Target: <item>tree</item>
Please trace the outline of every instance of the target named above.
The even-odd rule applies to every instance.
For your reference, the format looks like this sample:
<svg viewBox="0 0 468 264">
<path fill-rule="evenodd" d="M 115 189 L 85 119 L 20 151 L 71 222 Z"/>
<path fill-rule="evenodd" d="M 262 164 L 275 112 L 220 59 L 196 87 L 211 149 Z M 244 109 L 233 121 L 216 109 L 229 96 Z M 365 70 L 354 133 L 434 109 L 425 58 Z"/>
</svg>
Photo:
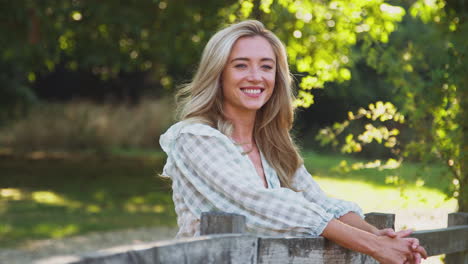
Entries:
<svg viewBox="0 0 468 264">
<path fill-rule="evenodd" d="M 468 6 L 456 1 L 448 2 L 438 0 L 436 1 L 417 1 L 407 8 L 410 14 L 406 16 L 399 28 L 385 45 L 364 44 L 362 48 L 367 64 L 376 69 L 394 89 L 394 102 L 400 106 L 402 112 L 407 118 L 407 124 L 414 130 L 414 138 L 406 147 L 404 156 L 412 156 L 426 162 L 439 161 L 446 165 L 450 172 L 445 179 L 452 184 L 446 191 L 447 196 L 458 198 L 458 211 L 468 211 L 468 135 L 468 97 L 468 88 L 467 67 L 463 62 L 468 52 L 468 26 L 466 22 L 468 15 Z M 347 135 L 343 149 L 350 151 L 360 151 L 362 144 L 366 144 L 364 133 L 371 134 L 385 140 L 391 138 L 383 127 L 381 131 L 373 127 L 369 127 L 358 137 L 360 142 L 354 140 L 354 135 Z M 320 140 L 325 143 L 332 142 L 337 144 L 336 138 L 351 121 L 355 119 L 353 113 L 348 120 L 321 131 Z M 377 107 L 373 106 L 370 110 L 363 109 L 358 111 L 372 117 Z M 393 114 L 385 115 L 385 120 L 399 121 L 400 115 Z M 385 113 L 395 107 L 388 105 L 380 104 L 380 113 Z"/>
<path fill-rule="evenodd" d="M 103 80 L 115 79 L 119 74 L 137 71 L 148 72 L 160 89 L 171 88 L 176 77 L 187 75 L 193 70 L 189 66 L 194 65 L 197 57 L 212 31 L 216 30 L 221 19 L 218 10 L 232 2 L 210 0 L 204 1 L 204 5 L 200 5 L 199 1 L 165 0 L 126 1 L 124 7 L 121 1 L 112 0 L 103 2 L 76 0 L 44 1 L 20 0 L 18 1 L 2 1 L 0 9 L 0 32 L 3 37 L 0 43 L 0 96 L 1 100 L 0 111 L 3 115 L 14 112 L 18 105 L 29 105 L 36 99 L 31 87 L 38 77 L 52 72 L 60 66 L 70 71 L 85 71 Z"/>
<path fill-rule="evenodd" d="M 162 90 L 173 88 L 175 79 L 187 78 L 192 73 L 202 48 L 211 34 L 222 25 L 251 17 L 260 19 L 285 42 L 293 71 L 299 84 L 297 106 L 308 107 L 313 103 L 312 89 L 322 89 L 326 83 L 349 81 L 357 60 L 365 62 L 384 76 L 388 84 L 395 87 L 395 103 L 407 117 L 407 121 L 417 132 L 418 137 L 408 149 L 408 153 L 422 153 L 422 157 L 442 160 L 451 168 L 454 185 L 450 194 L 458 197 L 460 210 L 468 210 L 467 177 L 467 96 L 468 85 L 463 62 L 467 52 L 467 8 L 463 1 L 419 0 L 407 9 L 411 15 L 407 15 L 404 8 L 392 5 L 382 0 L 335 0 L 327 1 L 259 0 L 205 1 L 159 0 L 128 1 L 123 7 L 121 1 L 111 0 L 102 3 L 82 0 L 45 2 L 40 0 L 2 1 L 0 31 L 3 37 L 0 43 L 0 93 L 2 114 L 34 101 L 34 94 L 30 88 L 39 75 L 53 71 L 60 64 L 72 71 L 87 71 L 104 80 L 114 78 L 122 73 L 136 71 L 148 72 Z M 425 32 L 419 36 L 413 32 Z"/>
<path fill-rule="evenodd" d="M 313 103 L 312 89 L 322 89 L 327 82 L 341 82 L 351 79 L 350 69 L 353 65 L 351 58 L 351 50 L 358 42 L 375 43 L 384 43 L 388 41 L 389 36 L 396 28 L 397 23 L 401 20 L 404 14 L 403 8 L 390 5 L 382 0 L 362 1 L 295 1 L 291 0 L 263 1 L 243 0 L 228 7 L 226 13 L 228 17 L 228 22 L 232 22 L 250 17 L 258 18 L 265 23 L 267 27 L 277 34 L 286 45 L 292 71 L 296 73 L 300 88 L 298 94 L 297 106 L 308 107 Z"/>
<path fill-rule="evenodd" d="M 370 56 L 368 62 L 381 72 L 386 74 L 388 81 L 392 83 L 396 89 L 397 100 L 401 101 L 402 109 L 408 117 L 408 122 L 417 132 L 417 138 L 408 147 L 407 154 L 418 154 L 426 161 L 436 159 L 443 162 L 450 170 L 451 176 L 446 179 L 454 184 L 447 194 L 458 199 L 458 211 L 468 211 L 468 88 L 467 67 L 464 63 L 468 53 L 468 25 L 467 21 L 468 13 L 468 6 L 462 1 L 436 1 L 417 1 L 409 9 L 411 15 L 408 19 L 408 29 L 396 33 L 394 42 L 390 43 L 388 48 L 376 56 Z M 379 52 L 374 48 L 369 48 L 369 52 Z M 423 33 L 415 36 L 415 29 Z"/>
<path fill-rule="evenodd" d="M 468 114 L 468 79 L 466 74 L 467 68 L 463 62 L 468 52 L 468 25 L 466 21 L 468 15 L 468 5 L 463 1 L 419 0 L 406 7 L 407 13 L 403 7 L 393 6 L 382 1 L 266 1 L 245 0 L 231 6 L 231 10 L 237 10 L 238 16 L 230 15 L 230 21 L 252 16 L 259 18 L 275 31 L 286 44 L 293 70 L 298 73 L 300 84 L 297 105 L 307 107 L 314 103 L 311 89 L 324 87 L 326 82 L 339 82 L 351 79 L 351 69 L 354 65 L 351 59 L 364 58 L 366 63 L 384 77 L 386 82 L 394 88 L 394 102 L 401 107 L 401 113 L 407 116 L 407 123 L 415 132 L 415 139 L 407 146 L 404 156 L 417 156 L 424 161 L 440 160 L 452 171 L 447 180 L 454 184 L 447 192 L 448 197 L 457 197 L 460 211 L 468 211 Z M 402 116 L 391 103 L 378 103 L 370 105 L 369 109 L 362 108 L 360 117 L 367 116 L 374 120 L 403 122 Z M 398 130 L 368 125 L 360 136 L 361 143 L 368 143 L 373 140 L 382 140 L 388 147 L 396 146 L 396 137 Z M 351 137 L 347 137 L 347 145 L 359 149 L 357 142 Z M 399 163 L 391 158 L 384 166 L 395 167 Z M 353 58 L 353 47 L 359 54 Z M 350 115 L 350 119 L 356 119 L 356 115 Z"/>
</svg>

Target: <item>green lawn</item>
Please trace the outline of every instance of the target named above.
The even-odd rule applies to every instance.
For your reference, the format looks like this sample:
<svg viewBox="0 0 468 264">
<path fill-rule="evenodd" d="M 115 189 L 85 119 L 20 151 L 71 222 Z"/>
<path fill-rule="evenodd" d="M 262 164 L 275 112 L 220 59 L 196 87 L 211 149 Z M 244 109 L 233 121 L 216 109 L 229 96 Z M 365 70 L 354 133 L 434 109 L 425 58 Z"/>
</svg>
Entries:
<svg viewBox="0 0 468 264">
<path fill-rule="evenodd" d="M 172 202 L 171 190 L 169 181 L 158 178 L 157 173 L 161 170 L 164 160 L 160 155 L 153 155 L 146 159 L 124 158 L 103 160 L 99 159 L 57 160 L 20 160 L 6 159 L 0 160 L 0 247 L 15 246 L 27 239 L 56 238 L 86 233 L 92 231 L 112 230 L 136 227 L 165 225 L 170 226 L 175 226 L 175 214 Z"/>
<path fill-rule="evenodd" d="M 456 205 L 456 199 L 447 199 L 443 191 L 449 187 L 450 181 L 444 177 L 445 168 L 441 166 L 437 166 L 425 167 L 419 164 L 409 163 L 405 163 L 400 168 L 393 170 L 385 170 L 369 169 L 353 171 L 346 173 L 340 173 L 335 169 L 341 160 L 345 159 L 349 163 L 361 161 L 342 155 L 321 155 L 311 152 L 304 152 L 304 158 L 306 166 L 316 180 L 325 191 L 332 196 L 357 202 L 362 207 L 365 212 L 377 211 L 379 212 L 394 211 L 398 209 L 425 208 L 449 208 L 455 211 Z M 386 183 L 386 179 L 397 176 L 407 179 L 407 183 L 401 186 Z"/>
<path fill-rule="evenodd" d="M 165 159 L 161 152 L 126 152 L 124 156 L 103 159 L 89 158 L 59 159 L 55 160 L 45 159 L 31 160 L 6 158 L 0 159 L 0 247 L 20 246 L 22 242 L 32 239 L 55 238 L 75 235 L 95 231 L 113 230 L 146 226 L 176 226 L 172 201 L 170 183 L 156 176 L 162 169 Z M 448 185 L 438 177 L 438 168 L 434 167 L 425 171 L 416 165 L 408 165 L 397 171 L 382 171 L 372 170 L 358 171 L 342 174 L 332 170 L 344 156 L 320 155 L 310 152 L 305 152 L 305 164 L 325 191 L 334 196 L 355 201 L 361 205 L 365 211 L 385 211 L 397 208 L 431 208 L 440 207 L 455 208 L 454 200 L 445 201 L 441 190 Z M 402 196 L 401 190 L 391 185 L 385 184 L 385 177 L 398 173 L 416 175 L 421 172 L 425 173 L 425 182 L 423 186 L 419 180 L 418 185 L 408 184 Z"/>
</svg>

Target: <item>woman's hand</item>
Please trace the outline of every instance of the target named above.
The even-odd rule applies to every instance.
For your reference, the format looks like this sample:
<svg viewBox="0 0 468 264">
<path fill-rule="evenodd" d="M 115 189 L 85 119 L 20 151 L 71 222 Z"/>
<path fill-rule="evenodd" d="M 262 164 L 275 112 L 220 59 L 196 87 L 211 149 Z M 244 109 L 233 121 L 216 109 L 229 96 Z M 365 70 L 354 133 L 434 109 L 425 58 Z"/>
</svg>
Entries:
<svg viewBox="0 0 468 264">
<path fill-rule="evenodd" d="M 377 240 L 377 250 L 370 255 L 380 263 L 385 264 L 419 264 L 421 260 L 420 254 L 413 251 L 413 245 L 415 242 L 413 238 L 404 238 L 396 237 L 392 238 L 387 236 L 379 236 Z"/>
<path fill-rule="evenodd" d="M 417 264 L 420 263 L 422 258 L 426 259 L 427 257 L 427 253 L 425 249 L 421 246 L 419 244 L 419 240 L 415 238 L 408 238 L 411 243 L 411 248 L 413 252 L 413 262 L 408 261 L 404 264 L 409 263 L 407 264 L 413 263 Z M 396 232 L 391 228 L 386 228 L 384 229 L 376 230 L 375 235 L 380 236 L 386 236 L 392 238 L 406 238 L 414 231 L 409 229 Z"/>
<path fill-rule="evenodd" d="M 386 228 L 384 229 L 379 229 L 374 232 L 375 235 L 380 236 L 387 236 L 392 238 L 399 237 L 407 237 L 414 232 L 412 231 L 414 230 L 409 229 L 398 231 L 400 232 L 396 232 L 391 228 Z"/>
<path fill-rule="evenodd" d="M 321 235 L 326 238 L 346 248 L 366 254 L 371 256 L 382 264 L 411 264 L 420 263 L 422 255 L 426 258 L 427 254 L 423 247 L 419 246 L 419 241 L 415 238 L 407 237 L 412 231 L 404 231 L 396 232 L 389 230 L 379 231 L 374 227 L 372 232 L 362 230 L 344 223 L 336 219 L 331 219 Z M 384 235 L 377 235 L 377 232 Z"/>
</svg>

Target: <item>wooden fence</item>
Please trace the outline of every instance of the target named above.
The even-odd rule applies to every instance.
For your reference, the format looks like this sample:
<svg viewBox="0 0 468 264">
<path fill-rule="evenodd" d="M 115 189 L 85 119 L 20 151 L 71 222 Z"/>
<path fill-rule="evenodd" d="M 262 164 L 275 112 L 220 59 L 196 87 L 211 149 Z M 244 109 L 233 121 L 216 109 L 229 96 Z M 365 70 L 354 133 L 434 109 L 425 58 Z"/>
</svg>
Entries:
<svg viewBox="0 0 468 264">
<path fill-rule="evenodd" d="M 364 264 L 377 263 L 374 259 L 366 255 L 345 249 L 330 241 L 321 237 L 258 237 L 244 233 L 245 229 L 245 216 L 223 213 L 207 213 L 202 215 L 201 224 L 201 237 L 171 240 L 115 249 L 91 255 L 52 259 L 47 260 L 47 264 L 144 264 L 223 263 L 282 263 L 292 263 L 296 264 L 309 263 L 323 264 L 328 263 Z M 448 228 L 413 232 L 412 237 L 418 238 L 430 256 L 446 254 L 446 264 L 468 264 L 468 213 L 453 213 L 448 216 Z M 395 216 L 391 214 L 371 213 L 366 215 L 366 221 L 379 228 L 394 227 Z"/>
</svg>

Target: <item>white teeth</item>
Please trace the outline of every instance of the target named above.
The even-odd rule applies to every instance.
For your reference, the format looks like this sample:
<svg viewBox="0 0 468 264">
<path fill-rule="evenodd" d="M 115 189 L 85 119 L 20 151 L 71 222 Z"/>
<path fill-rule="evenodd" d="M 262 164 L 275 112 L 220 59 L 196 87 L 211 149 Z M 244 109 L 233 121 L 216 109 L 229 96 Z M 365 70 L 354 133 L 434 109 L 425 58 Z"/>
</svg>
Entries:
<svg viewBox="0 0 468 264">
<path fill-rule="evenodd" d="M 261 93 L 261 89 L 243 89 L 243 92 L 251 94 L 257 94 Z"/>
</svg>

